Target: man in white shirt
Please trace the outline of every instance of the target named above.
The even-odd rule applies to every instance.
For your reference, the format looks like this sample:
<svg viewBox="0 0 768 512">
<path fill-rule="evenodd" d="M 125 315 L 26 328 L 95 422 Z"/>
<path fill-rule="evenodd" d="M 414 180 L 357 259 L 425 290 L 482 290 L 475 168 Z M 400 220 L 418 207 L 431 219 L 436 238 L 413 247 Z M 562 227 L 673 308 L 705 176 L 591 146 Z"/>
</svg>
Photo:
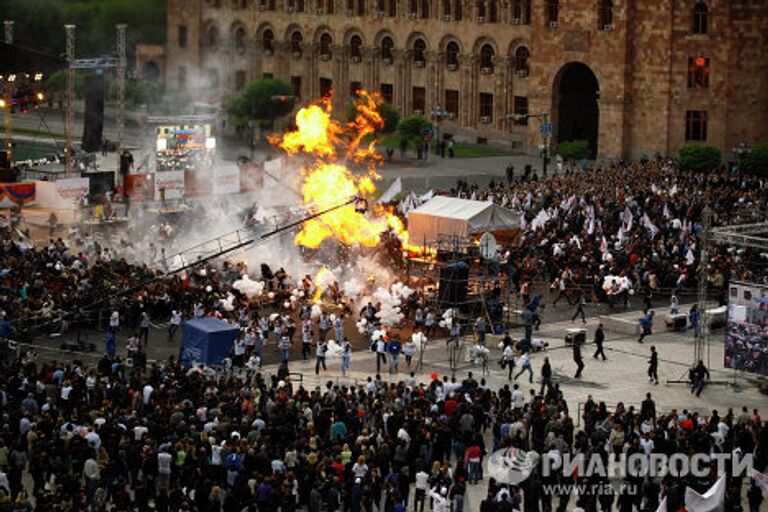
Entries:
<svg viewBox="0 0 768 512">
<path fill-rule="evenodd" d="M 503 367 L 506 367 L 508 371 L 508 380 L 512 380 L 515 365 L 514 356 L 514 350 L 511 344 L 506 346 L 503 353 L 502 360 Z"/>
<path fill-rule="evenodd" d="M 382 361 L 385 365 L 387 364 L 386 353 L 386 343 L 382 336 L 376 341 L 377 367 L 377 373 L 381 372 L 380 371 L 381 363 Z"/>
<path fill-rule="evenodd" d="M 449 503 L 447 497 L 447 488 L 443 486 L 438 494 L 436 487 L 430 491 L 430 495 L 432 498 L 433 508 L 433 512 L 449 512 Z"/>
<path fill-rule="evenodd" d="M 172 310 L 171 315 L 170 323 L 168 333 L 168 342 L 175 342 L 175 334 L 181 324 L 182 320 L 181 313 L 176 310 Z"/>
<path fill-rule="evenodd" d="M 143 387 L 142 394 L 142 403 L 145 407 L 149 405 L 152 393 L 154 390 L 152 386 L 148 383 Z"/>
<path fill-rule="evenodd" d="M 529 382 L 532 383 L 533 381 L 533 372 L 529 356 L 527 351 L 525 351 L 520 358 L 520 362 L 521 368 L 519 372 L 514 376 L 515 381 L 523 372 L 528 371 L 529 373 Z"/>
<path fill-rule="evenodd" d="M 524 395 L 517 384 L 514 385 L 514 390 L 512 394 L 512 400 L 515 410 L 522 410 L 524 403 Z"/>
<path fill-rule="evenodd" d="M 172 455 L 164 450 L 157 455 L 158 465 L 158 481 L 157 483 L 158 489 L 164 487 L 167 489 L 170 480 Z"/>
<path fill-rule="evenodd" d="M 110 327 L 113 331 L 117 331 L 119 327 L 120 322 L 119 319 L 119 313 L 117 310 L 113 311 L 110 317 Z"/>
<path fill-rule="evenodd" d="M 429 489 L 429 474 L 425 472 L 423 468 L 415 474 L 415 485 L 414 512 L 423 512 L 426 493 Z"/>
</svg>

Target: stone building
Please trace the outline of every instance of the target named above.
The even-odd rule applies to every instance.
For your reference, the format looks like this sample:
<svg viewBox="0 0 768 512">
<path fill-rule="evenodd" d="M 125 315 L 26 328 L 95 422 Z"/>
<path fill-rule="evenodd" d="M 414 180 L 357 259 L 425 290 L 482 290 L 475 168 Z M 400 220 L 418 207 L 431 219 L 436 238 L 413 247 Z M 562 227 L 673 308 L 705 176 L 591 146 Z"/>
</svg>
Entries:
<svg viewBox="0 0 768 512">
<path fill-rule="evenodd" d="M 404 114 L 421 113 L 439 123 L 441 133 L 478 143 L 501 144 L 534 153 L 542 143 L 541 124 L 546 120 L 552 127 L 551 143 L 585 138 L 598 158 L 639 158 L 657 153 L 674 155 L 686 143 L 704 143 L 722 148 L 726 157 L 741 140 L 751 144 L 768 139 L 768 3 L 764 0 L 168 0 L 168 27 L 164 69 L 167 88 L 185 88 L 214 102 L 223 102 L 253 79 L 278 76 L 291 84 L 304 103 L 333 90 L 336 105 L 344 105 L 359 87 L 379 92 Z"/>
</svg>

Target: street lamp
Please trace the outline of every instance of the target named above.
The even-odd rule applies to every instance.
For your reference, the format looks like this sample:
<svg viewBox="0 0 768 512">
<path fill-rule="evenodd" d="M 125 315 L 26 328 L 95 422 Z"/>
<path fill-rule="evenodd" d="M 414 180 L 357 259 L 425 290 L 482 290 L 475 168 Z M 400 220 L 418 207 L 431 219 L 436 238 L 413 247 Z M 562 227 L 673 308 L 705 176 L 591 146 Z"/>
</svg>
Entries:
<svg viewBox="0 0 768 512">
<path fill-rule="evenodd" d="M 444 118 L 448 116 L 448 112 L 439 105 L 441 104 L 437 104 L 431 109 L 430 114 L 431 118 L 435 120 L 435 130 L 434 128 L 435 136 L 435 154 L 437 155 L 439 151 L 439 137 L 440 123 Z"/>
<path fill-rule="evenodd" d="M 737 169 L 741 165 L 743 158 L 751 152 L 751 148 L 746 140 L 742 140 L 736 145 L 732 149 L 732 153 L 736 156 L 738 163 Z"/>
</svg>

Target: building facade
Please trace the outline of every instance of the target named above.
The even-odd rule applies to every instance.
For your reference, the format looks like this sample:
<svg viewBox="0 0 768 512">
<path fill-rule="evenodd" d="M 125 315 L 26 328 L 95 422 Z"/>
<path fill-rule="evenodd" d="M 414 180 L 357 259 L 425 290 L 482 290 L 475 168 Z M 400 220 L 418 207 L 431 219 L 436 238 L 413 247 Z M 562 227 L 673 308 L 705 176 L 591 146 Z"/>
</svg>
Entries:
<svg viewBox="0 0 768 512">
<path fill-rule="evenodd" d="M 595 157 L 636 159 L 657 153 L 673 155 L 685 144 L 706 144 L 720 147 L 726 156 L 741 140 L 752 144 L 768 139 L 768 2 L 761 0 L 168 0 L 168 29 L 165 56 L 165 87 L 186 89 L 213 102 L 224 102 L 253 79 L 276 76 L 292 84 L 303 104 L 333 90 L 337 106 L 345 105 L 359 88 L 377 91 L 405 115 L 420 113 L 438 122 L 442 133 L 473 142 L 496 144 L 534 153 L 546 139 L 541 134 L 543 122 L 551 124 L 550 144 L 571 140 L 588 140 Z"/>
</svg>

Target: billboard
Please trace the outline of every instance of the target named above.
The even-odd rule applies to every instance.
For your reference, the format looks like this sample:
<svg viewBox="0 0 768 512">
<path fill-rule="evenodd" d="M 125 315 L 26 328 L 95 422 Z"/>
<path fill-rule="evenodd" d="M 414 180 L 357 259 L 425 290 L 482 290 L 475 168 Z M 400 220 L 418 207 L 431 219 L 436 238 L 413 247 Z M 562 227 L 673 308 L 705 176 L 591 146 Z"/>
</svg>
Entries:
<svg viewBox="0 0 768 512">
<path fill-rule="evenodd" d="M 768 286 L 746 283 L 730 283 L 729 288 L 729 297 L 727 323 L 725 342 L 725 367 L 768 376 Z"/>
</svg>

